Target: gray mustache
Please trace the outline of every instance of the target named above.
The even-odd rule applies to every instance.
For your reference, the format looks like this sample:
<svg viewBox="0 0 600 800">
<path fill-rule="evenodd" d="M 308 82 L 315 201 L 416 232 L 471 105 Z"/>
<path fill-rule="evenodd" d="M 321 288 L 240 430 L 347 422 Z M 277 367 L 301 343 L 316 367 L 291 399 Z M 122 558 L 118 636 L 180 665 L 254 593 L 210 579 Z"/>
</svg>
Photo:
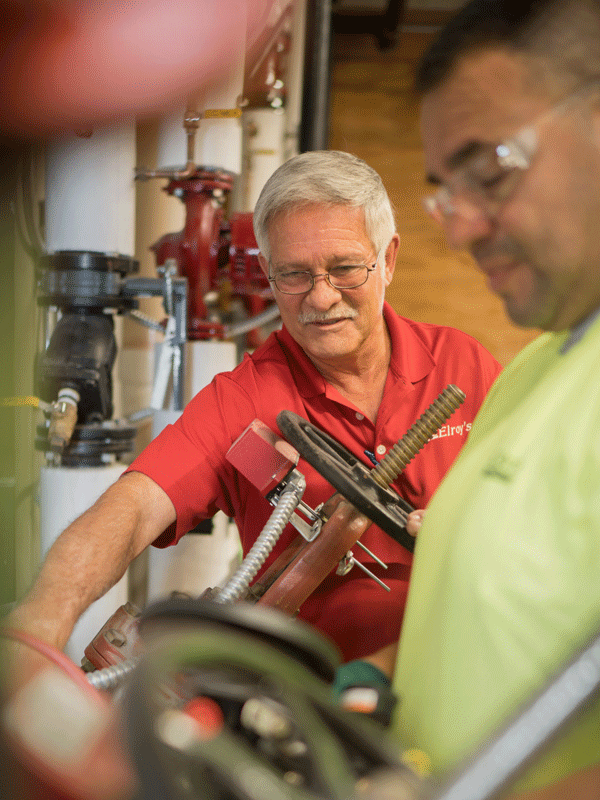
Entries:
<svg viewBox="0 0 600 800">
<path fill-rule="evenodd" d="M 337 307 L 326 312 L 318 312 L 314 310 L 309 310 L 299 313 L 298 320 L 300 324 L 320 323 L 344 318 L 353 319 L 357 317 L 358 313 L 355 309 L 344 306 L 345 307 Z"/>
</svg>

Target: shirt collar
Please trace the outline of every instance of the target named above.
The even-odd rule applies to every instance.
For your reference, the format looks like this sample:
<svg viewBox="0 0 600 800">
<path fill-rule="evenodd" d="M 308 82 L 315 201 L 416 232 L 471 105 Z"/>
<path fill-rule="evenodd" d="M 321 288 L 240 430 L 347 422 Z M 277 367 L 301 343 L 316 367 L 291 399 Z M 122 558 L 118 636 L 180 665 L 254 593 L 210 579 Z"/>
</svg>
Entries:
<svg viewBox="0 0 600 800">
<path fill-rule="evenodd" d="M 402 379 L 410 383 L 416 383 L 430 373 L 436 363 L 433 355 L 425 343 L 418 335 L 412 322 L 397 315 L 386 301 L 383 310 L 384 318 L 390 335 L 391 345 L 390 370 L 396 379 Z M 275 333 L 287 359 L 289 367 L 301 397 L 312 397 L 326 392 L 326 381 L 284 326 Z"/>
<path fill-rule="evenodd" d="M 598 308 L 571 330 L 570 334 L 561 347 L 560 351 L 561 355 L 566 353 L 577 343 L 582 339 L 587 331 L 598 317 L 600 316 L 600 308 Z"/>
<path fill-rule="evenodd" d="M 390 335 L 392 346 L 390 368 L 395 376 L 413 384 L 421 380 L 432 371 L 437 363 L 432 352 L 418 332 L 419 324 L 396 314 L 389 304 L 384 303 L 384 316 Z"/>
</svg>

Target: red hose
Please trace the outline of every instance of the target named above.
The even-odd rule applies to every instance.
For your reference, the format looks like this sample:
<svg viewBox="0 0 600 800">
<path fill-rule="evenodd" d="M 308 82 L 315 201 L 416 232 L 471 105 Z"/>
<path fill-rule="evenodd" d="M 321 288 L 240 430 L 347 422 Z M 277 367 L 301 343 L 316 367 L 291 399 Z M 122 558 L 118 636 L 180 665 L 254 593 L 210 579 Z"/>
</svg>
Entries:
<svg viewBox="0 0 600 800">
<path fill-rule="evenodd" d="M 30 647 L 47 658 L 51 662 L 58 666 L 81 687 L 85 689 L 88 693 L 105 702 L 104 697 L 87 679 L 84 672 L 70 659 L 61 651 L 48 643 L 42 641 L 27 632 L 8 628 L 0 628 L 0 636 L 18 641 Z"/>
</svg>

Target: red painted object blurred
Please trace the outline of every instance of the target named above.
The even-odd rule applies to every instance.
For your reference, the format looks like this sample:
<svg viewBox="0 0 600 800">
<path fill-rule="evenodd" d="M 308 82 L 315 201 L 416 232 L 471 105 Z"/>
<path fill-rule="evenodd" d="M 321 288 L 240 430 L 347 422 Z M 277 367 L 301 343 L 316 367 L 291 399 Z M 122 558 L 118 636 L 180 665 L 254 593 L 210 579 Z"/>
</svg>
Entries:
<svg viewBox="0 0 600 800">
<path fill-rule="evenodd" d="M 44 658 L 16 690 L 5 693 L 0 726 L 0 780 L 1 796 L 18 798 L 22 800 L 130 800 L 134 795 L 137 779 L 122 739 L 117 711 L 108 696 L 93 687 L 87 680 L 83 671 L 62 652 L 24 632 L 3 630 L 3 648 L 7 637 L 32 650 L 32 656 Z"/>
<path fill-rule="evenodd" d="M 152 246 L 158 267 L 164 265 L 168 258 L 176 261 L 178 274 L 188 279 L 188 338 L 192 340 L 221 339 L 226 337 L 225 321 L 233 298 L 242 301 L 246 315 L 251 318 L 263 311 L 273 300 L 268 281 L 261 268 L 258 259 L 258 247 L 253 233 L 251 213 L 235 213 L 226 221 L 224 205 L 233 184 L 233 177 L 224 171 L 199 169 L 193 177 L 169 181 L 164 191 L 180 198 L 186 207 L 186 216 L 183 230 L 165 235 Z M 216 315 L 209 315 L 205 297 L 212 292 L 216 293 Z M 261 343 L 259 331 L 253 330 L 248 334 L 247 345 L 253 349 Z"/>
<path fill-rule="evenodd" d="M 239 41 L 238 31 L 245 21 L 239 2 L 215 5 L 205 0 L 81 0 L 0 0 L 2 27 L 0 34 L 0 124 L 3 132 L 14 136 L 41 137 L 60 130 L 79 129 L 129 116 L 140 117 L 173 108 L 207 82 L 216 79 L 238 55 L 232 43 Z M 274 0 L 245 0 L 248 12 L 247 43 L 254 50 L 258 40 L 269 35 L 267 23 Z"/>
</svg>

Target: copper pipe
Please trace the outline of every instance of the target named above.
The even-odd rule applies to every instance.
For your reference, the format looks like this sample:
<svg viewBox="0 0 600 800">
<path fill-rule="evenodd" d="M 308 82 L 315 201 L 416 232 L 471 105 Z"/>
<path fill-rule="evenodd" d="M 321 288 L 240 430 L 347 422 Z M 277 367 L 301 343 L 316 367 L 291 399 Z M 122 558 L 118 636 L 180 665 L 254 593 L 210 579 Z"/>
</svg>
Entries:
<svg viewBox="0 0 600 800">
<path fill-rule="evenodd" d="M 155 170 L 135 169 L 135 179 L 140 180 L 146 180 L 152 178 L 164 178 L 174 180 L 181 180 L 193 177 L 197 173 L 198 167 L 194 160 L 195 150 L 195 138 L 197 129 L 202 118 L 196 108 L 188 104 L 184 115 L 183 126 L 187 139 L 187 162 L 185 167 L 181 170 Z"/>
<path fill-rule="evenodd" d="M 334 566 L 341 560 L 372 523 L 368 518 L 338 494 L 334 494 L 325 505 L 324 510 L 328 517 L 328 521 L 318 537 L 306 545 L 279 577 L 275 579 L 258 601 L 261 604 L 275 607 L 288 614 L 296 614 L 299 608 L 326 577 Z"/>
<path fill-rule="evenodd" d="M 296 614 L 299 608 L 371 525 L 372 521 L 336 492 L 324 505 L 321 515 L 325 522 L 319 536 L 308 543 L 300 536 L 295 539 L 249 590 L 250 597 L 258 597 L 259 603 L 276 607 L 289 614 Z M 465 394 L 457 386 L 449 385 L 402 437 L 378 466 L 371 473 L 379 485 L 387 488 L 404 467 L 465 399 Z"/>
</svg>

